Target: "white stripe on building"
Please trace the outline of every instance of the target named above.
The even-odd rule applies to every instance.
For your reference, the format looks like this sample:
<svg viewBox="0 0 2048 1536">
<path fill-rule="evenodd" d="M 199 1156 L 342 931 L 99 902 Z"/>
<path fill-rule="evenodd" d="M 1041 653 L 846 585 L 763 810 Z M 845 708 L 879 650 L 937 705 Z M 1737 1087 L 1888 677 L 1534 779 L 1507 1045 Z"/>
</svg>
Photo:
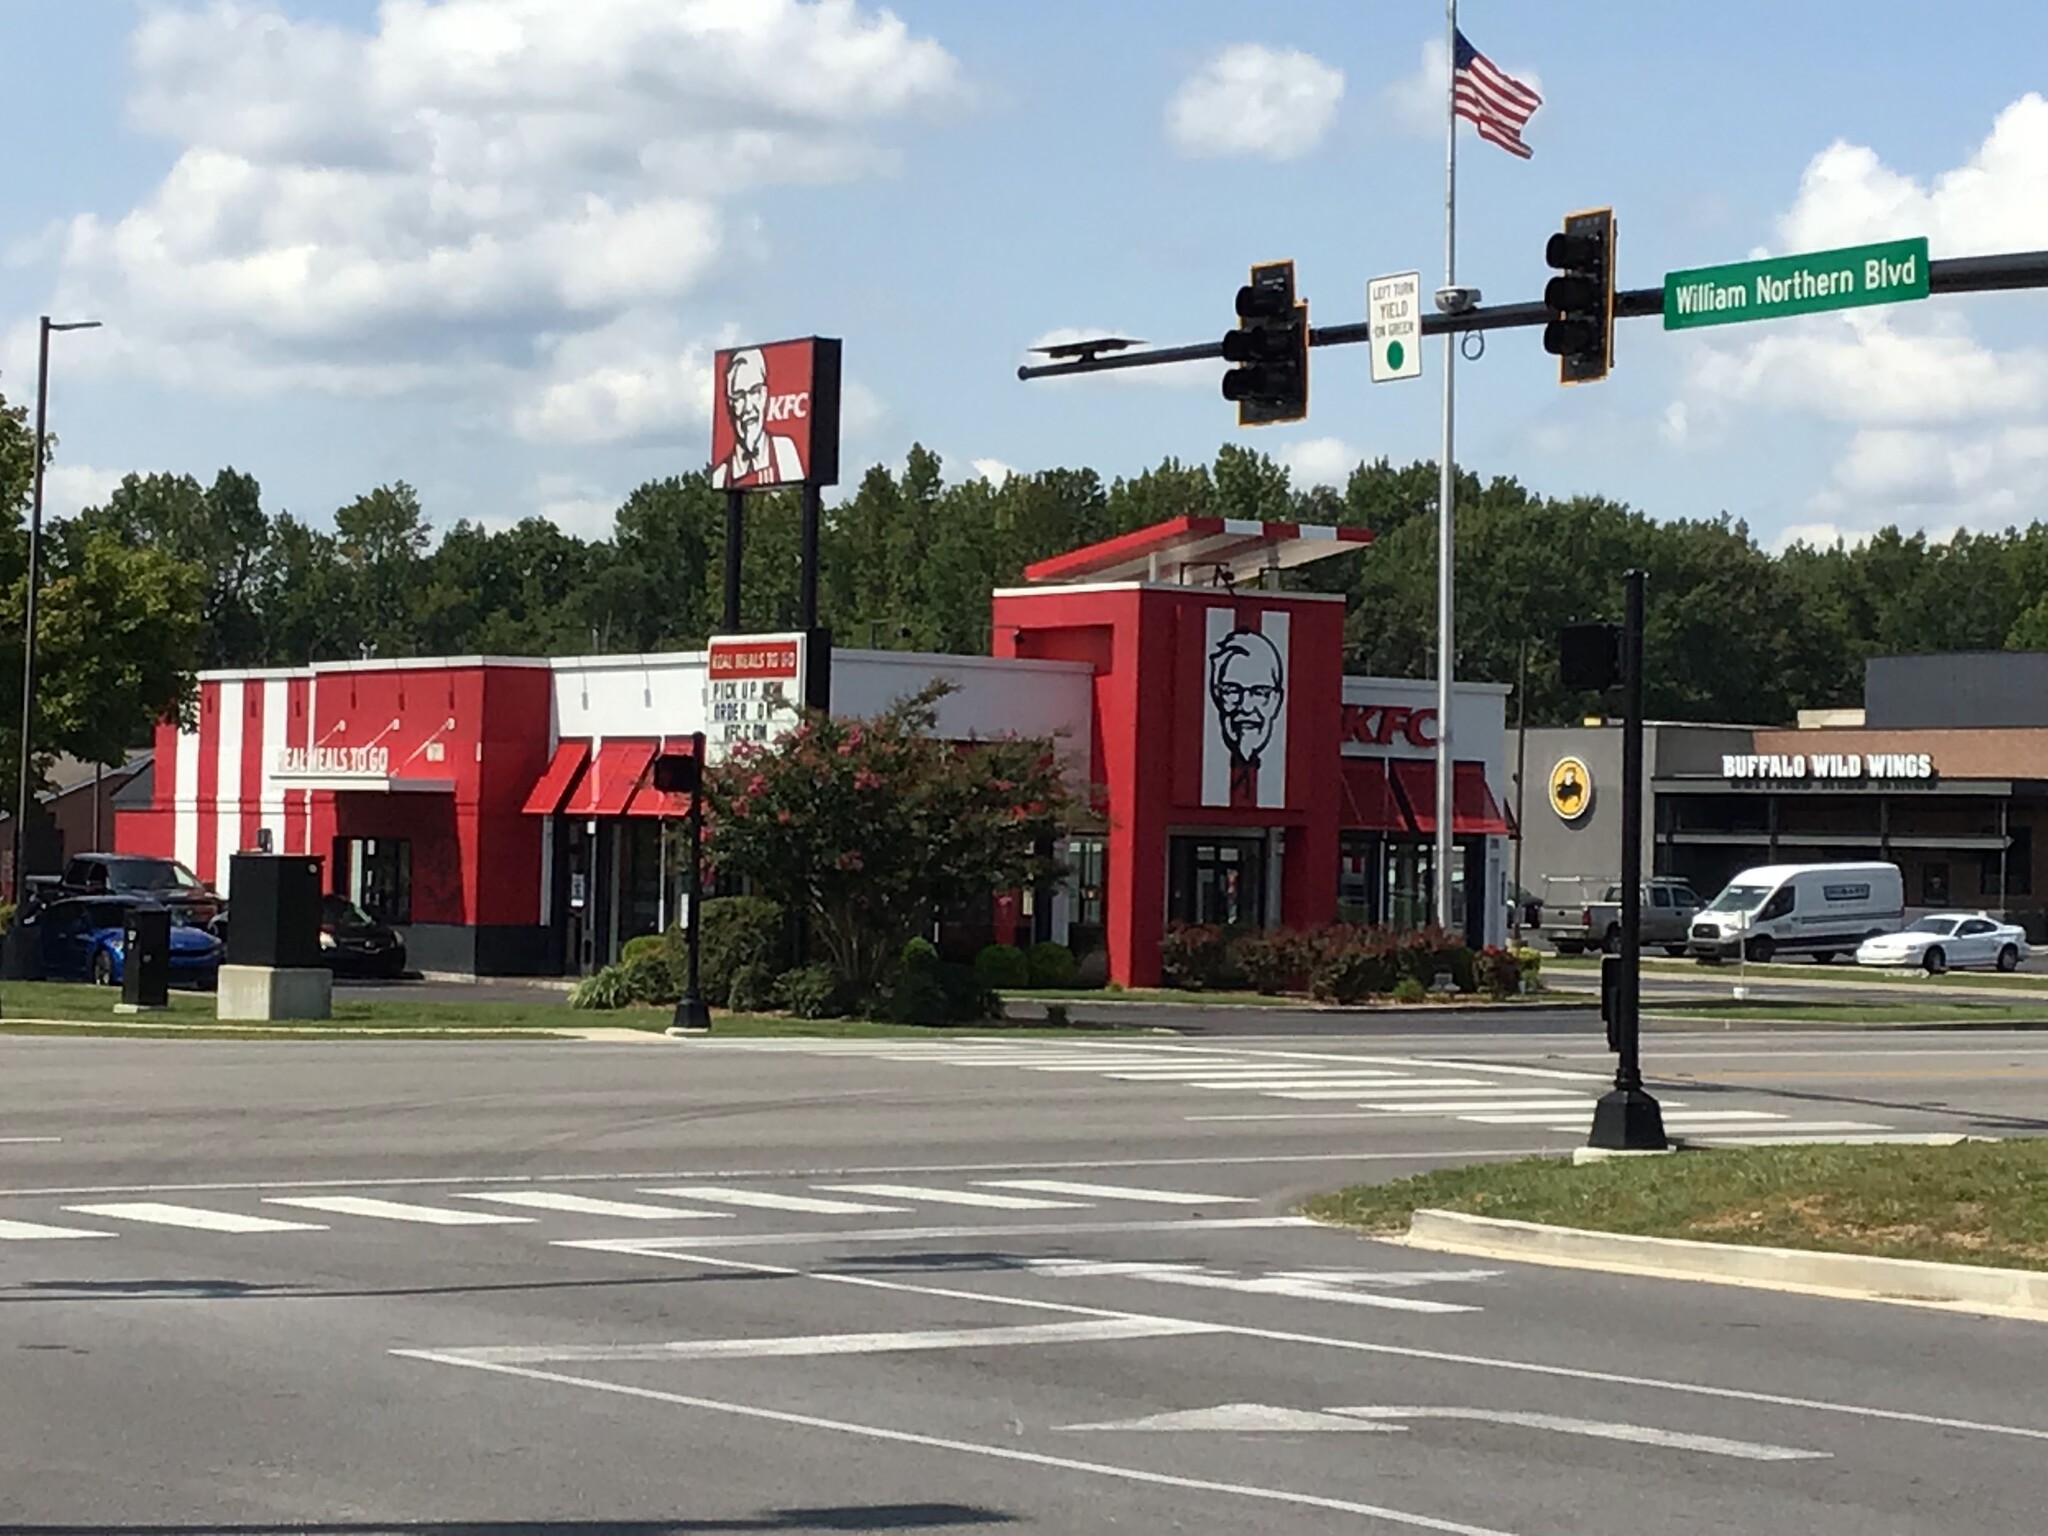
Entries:
<svg viewBox="0 0 2048 1536">
<path fill-rule="evenodd" d="M 284 789 L 274 777 L 274 770 L 287 743 L 286 735 L 289 712 L 289 680 L 283 677 L 269 677 L 262 681 L 262 726 L 259 791 L 260 826 L 269 831 L 275 851 L 282 853 L 286 849 Z"/>
<path fill-rule="evenodd" d="M 239 680 L 222 680 L 219 685 L 215 807 L 216 811 L 214 886 L 223 896 L 230 896 L 231 856 L 241 848 L 240 815 L 243 740 L 245 721 L 245 683 Z"/>
<path fill-rule="evenodd" d="M 198 861 L 198 777 L 201 743 L 197 722 L 189 729 L 181 729 L 177 735 L 173 774 L 173 857 L 196 872 Z"/>
</svg>

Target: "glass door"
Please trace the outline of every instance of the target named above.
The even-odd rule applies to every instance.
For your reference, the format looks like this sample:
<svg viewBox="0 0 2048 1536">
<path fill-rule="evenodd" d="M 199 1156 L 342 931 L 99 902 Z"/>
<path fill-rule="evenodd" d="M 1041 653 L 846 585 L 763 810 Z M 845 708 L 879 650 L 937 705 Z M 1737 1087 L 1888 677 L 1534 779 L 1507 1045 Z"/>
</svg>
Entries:
<svg viewBox="0 0 2048 1536">
<path fill-rule="evenodd" d="M 1260 927 L 1266 923 L 1264 884 L 1266 849 L 1264 838 L 1175 836 L 1169 842 L 1169 918 L 1174 921 L 1235 927 Z"/>
</svg>

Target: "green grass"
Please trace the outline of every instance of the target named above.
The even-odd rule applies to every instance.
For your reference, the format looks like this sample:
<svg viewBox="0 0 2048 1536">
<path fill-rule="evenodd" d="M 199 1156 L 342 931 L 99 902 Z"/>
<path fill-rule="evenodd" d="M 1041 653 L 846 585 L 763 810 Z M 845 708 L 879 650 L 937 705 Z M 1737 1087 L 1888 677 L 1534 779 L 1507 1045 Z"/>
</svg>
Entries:
<svg viewBox="0 0 2048 1536">
<path fill-rule="evenodd" d="M 2048 1023 L 2048 1002 L 2027 1004 L 1957 1002 L 1731 1003 L 1692 1004 L 1656 1001 L 1644 1004 L 1647 1016 L 1709 1020 L 1810 1022 L 1847 1024 L 1868 1023 L 1976 1023 L 1989 1024 Z"/>
<path fill-rule="evenodd" d="M 1691 1151 L 1669 1157 L 1611 1160 L 1582 1167 L 1547 1158 L 1443 1170 L 1384 1184 L 1356 1186 L 1310 1200 L 1304 1212 L 1316 1219 L 1378 1233 L 1403 1231 L 1415 1209 L 1436 1209 L 1611 1232 L 2005 1267 L 2048 1269 L 2048 1138 L 1944 1147 L 1832 1146 Z"/>
</svg>

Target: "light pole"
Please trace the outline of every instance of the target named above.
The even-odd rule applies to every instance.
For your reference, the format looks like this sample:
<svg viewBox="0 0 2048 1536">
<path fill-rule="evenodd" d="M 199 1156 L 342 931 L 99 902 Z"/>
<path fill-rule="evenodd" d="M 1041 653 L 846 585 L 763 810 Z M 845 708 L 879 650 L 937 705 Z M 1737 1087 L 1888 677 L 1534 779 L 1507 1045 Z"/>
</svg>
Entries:
<svg viewBox="0 0 2048 1536">
<path fill-rule="evenodd" d="M 30 531 L 26 583 L 21 733 L 17 794 L 12 843 L 12 897 L 18 905 L 25 891 L 24 861 L 30 788 L 40 554 L 47 434 L 47 404 L 50 338 L 53 333 L 99 328 L 100 321 L 54 322 L 47 315 L 40 317 Z"/>
</svg>

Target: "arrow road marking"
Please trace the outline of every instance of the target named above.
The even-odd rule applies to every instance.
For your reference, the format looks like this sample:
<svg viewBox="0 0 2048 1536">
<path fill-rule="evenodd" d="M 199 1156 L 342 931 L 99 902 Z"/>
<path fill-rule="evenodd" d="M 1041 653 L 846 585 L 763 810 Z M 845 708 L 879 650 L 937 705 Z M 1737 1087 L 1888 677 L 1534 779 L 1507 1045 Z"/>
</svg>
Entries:
<svg viewBox="0 0 2048 1536">
<path fill-rule="evenodd" d="M 1501 1424 L 1756 1461 L 1792 1461 L 1830 1458 L 1832 1453 L 1657 1429 L 1644 1426 L 1603 1422 L 1539 1413 L 1475 1408 L 1435 1407 L 1352 1406 L 1330 1409 L 1331 1414 L 1380 1421 L 1425 1420 L 1458 1420 Z"/>
</svg>

